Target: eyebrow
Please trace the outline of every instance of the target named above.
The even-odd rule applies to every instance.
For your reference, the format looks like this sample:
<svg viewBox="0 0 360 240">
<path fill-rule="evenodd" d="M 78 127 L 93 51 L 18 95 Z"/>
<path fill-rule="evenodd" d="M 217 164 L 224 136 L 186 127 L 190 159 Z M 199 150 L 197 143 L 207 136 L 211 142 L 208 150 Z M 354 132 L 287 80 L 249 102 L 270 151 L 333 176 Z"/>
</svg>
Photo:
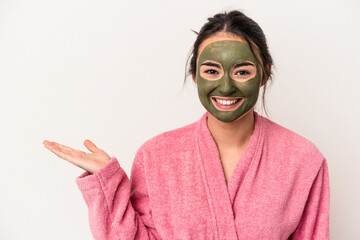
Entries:
<svg viewBox="0 0 360 240">
<path fill-rule="evenodd" d="M 243 63 L 238 63 L 234 64 L 233 68 L 235 68 L 243 66 L 254 66 L 254 64 L 250 62 L 241 62 Z"/>
<path fill-rule="evenodd" d="M 234 64 L 233 68 L 235 68 L 245 66 L 254 66 L 254 64 L 250 62 L 241 62 L 243 63 L 238 63 Z M 205 65 L 206 66 L 211 66 L 221 68 L 221 66 L 219 64 L 211 62 L 204 62 L 206 63 L 202 63 L 201 66 Z"/>
<path fill-rule="evenodd" d="M 217 67 L 221 69 L 221 66 L 219 64 L 210 62 L 204 62 L 206 63 L 202 63 L 201 66 L 205 65 L 206 66 L 210 66 Z"/>
</svg>

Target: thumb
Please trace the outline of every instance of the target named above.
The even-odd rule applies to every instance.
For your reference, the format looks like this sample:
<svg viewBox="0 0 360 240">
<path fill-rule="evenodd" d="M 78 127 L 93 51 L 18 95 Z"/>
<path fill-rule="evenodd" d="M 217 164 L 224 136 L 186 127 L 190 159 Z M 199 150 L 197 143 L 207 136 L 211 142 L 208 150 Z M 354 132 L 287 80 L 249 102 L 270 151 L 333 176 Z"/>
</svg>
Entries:
<svg viewBox="0 0 360 240">
<path fill-rule="evenodd" d="M 90 140 L 86 139 L 84 142 L 84 146 L 85 145 L 87 149 L 93 153 L 98 151 L 99 150 L 96 145 L 92 142 Z"/>
</svg>

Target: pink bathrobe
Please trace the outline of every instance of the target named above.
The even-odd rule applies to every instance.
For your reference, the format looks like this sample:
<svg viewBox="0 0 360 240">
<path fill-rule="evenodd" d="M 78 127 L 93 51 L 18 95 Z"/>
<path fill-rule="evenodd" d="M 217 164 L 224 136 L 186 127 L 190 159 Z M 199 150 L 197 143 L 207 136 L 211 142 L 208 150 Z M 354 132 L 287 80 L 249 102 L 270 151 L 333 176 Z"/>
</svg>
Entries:
<svg viewBox="0 0 360 240">
<path fill-rule="evenodd" d="M 137 152 L 133 163 L 130 180 L 119 164 L 125 159 L 118 160 L 114 157 L 94 174 L 85 172 L 75 179 L 88 207 L 90 228 L 95 239 L 186 239 L 261 240 L 314 239 L 318 240 L 329 239 L 329 213 L 330 193 L 327 161 L 314 144 L 297 134 L 254 112 L 255 126 L 253 134 L 227 185 L 217 147 L 206 123 L 208 112 L 198 121 L 180 128 L 157 135 L 144 143 Z"/>
</svg>

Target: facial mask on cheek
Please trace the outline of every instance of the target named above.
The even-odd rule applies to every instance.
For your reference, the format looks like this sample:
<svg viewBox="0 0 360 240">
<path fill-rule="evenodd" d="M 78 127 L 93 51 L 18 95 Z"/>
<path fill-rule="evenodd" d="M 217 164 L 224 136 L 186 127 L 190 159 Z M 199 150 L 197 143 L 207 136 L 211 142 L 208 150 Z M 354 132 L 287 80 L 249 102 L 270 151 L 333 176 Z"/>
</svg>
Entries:
<svg viewBox="0 0 360 240">
<path fill-rule="evenodd" d="M 260 78 L 260 68 L 258 63 L 248 44 L 240 41 L 226 40 L 211 43 L 204 48 L 199 57 L 196 74 L 199 99 L 207 111 L 221 121 L 226 122 L 231 122 L 239 118 L 249 111 L 256 104 L 259 93 L 261 79 Z M 252 78 L 244 82 L 236 81 L 230 77 L 230 72 L 234 64 L 245 62 L 252 62 L 256 67 L 256 75 Z M 224 74 L 219 80 L 209 80 L 201 77 L 200 72 L 201 64 L 208 60 L 221 64 Z M 215 107 L 214 103 L 211 99 L 211 96 L 226 97 L 239 97 L 244 98 L 237 108 L 233 110 L 220 110 Z"/>
</svg>

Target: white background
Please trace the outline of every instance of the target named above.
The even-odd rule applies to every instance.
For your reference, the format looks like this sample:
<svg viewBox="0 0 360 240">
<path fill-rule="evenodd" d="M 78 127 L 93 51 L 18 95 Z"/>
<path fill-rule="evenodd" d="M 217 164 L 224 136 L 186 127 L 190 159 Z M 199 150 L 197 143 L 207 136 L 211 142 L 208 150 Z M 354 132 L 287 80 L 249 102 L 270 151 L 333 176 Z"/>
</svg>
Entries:
<svg viewBox="0 0 360 240">
<path fill-rule="evenodd" d="M 34 0 L 30 1 L 10 0 L 0 0 L 0 235 L 0 239 L 92 239 L 87 216 L 87 208 L 74 179 L 84 171 L 61 159 L 43 147 L 42 141 L 48 139 L 85 151 L 83 141 L 88 138 L 111 155 L 117 157 L 122 166 L 129 175 L 134 155 L 141 144 L 151 137 L 165 131 L 177 128 L 198 120 L 205 111 L 197 97 L 196 87 L 190 79 L 182 90 L 186 60 L 196 36 L 189 29 L 199 31 L 207 18 L 220 11 L 236 9 L 241 10 L 259 24 L 265 32 L 276 67 L 273 83 L 268 92 L 267 103 L 270 114 L 269 118 L 311 140 L 320 150 L 327 159 L 329 167 L 331 199 L 330 214 L 330 239 L 360 240 L 360 156 L 359 151 L 360 93 L 359 89 L 360 47 L 360 4 L 358 0 L 330 1 L 282 1 L 278 0 L 266 1 L 144 1 Z"/>
</svg>

